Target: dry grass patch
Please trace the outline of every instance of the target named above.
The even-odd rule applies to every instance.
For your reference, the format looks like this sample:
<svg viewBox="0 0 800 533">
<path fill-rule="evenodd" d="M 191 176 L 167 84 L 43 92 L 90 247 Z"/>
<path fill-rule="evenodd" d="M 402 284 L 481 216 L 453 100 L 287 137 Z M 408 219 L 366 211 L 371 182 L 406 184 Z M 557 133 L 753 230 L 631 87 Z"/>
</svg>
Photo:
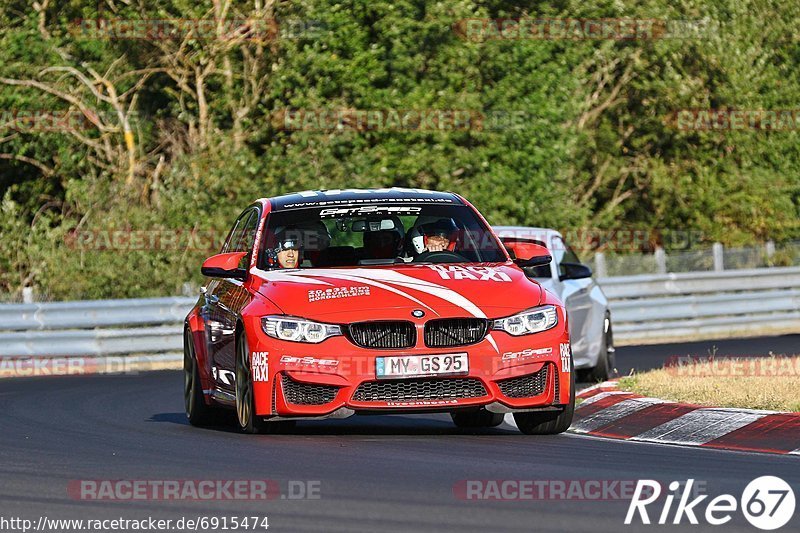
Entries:
<svg viewBox="0 0 800 533">
<path fill-rule="evenodd" d="M 620 379 L 620 389 L 651 397 L 715 407 L 733 407 L 794 412 L 800 412 L 800 356 L 736 357 L 678 358 L 669 362 L 664 368 L 633 375 Z"/>
</svg>

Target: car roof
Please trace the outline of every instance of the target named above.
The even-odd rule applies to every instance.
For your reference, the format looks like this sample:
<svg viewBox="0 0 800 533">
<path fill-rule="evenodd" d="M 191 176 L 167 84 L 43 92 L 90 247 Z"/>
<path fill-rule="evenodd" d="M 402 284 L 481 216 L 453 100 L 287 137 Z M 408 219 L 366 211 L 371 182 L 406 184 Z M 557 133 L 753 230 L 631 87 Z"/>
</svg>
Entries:
<svg viewBox="0 0 800 533">
<path fill-rule="evenodd" d="M 492 228 L 499 236 L 506 235 L 510 236 L 515 235 L 523 237 L 527 235 L 531 236 L 542 237 L 538 240 L 544 240 L 549 243 L 550 238 L 555 236 L 562 237 L 559 231 L 551 228 L 532 227 L 522 226 L 492 226 Z"/>
<path fill-rule="evenodd" d="M 391 187 L 393 188 L 369 189 L 344 189 L 312 190 L 289 194 L 266 199 L 271 205 L 272 210 L 276 211 L 290 209 L 319 206 L 338 206 L 359 205 L 373 201 L 386 202 L 393 202 L 424 203 L 454 205 L 465 205 L 459 196 L 453 193 L 409 188 Z"/>
</svg>

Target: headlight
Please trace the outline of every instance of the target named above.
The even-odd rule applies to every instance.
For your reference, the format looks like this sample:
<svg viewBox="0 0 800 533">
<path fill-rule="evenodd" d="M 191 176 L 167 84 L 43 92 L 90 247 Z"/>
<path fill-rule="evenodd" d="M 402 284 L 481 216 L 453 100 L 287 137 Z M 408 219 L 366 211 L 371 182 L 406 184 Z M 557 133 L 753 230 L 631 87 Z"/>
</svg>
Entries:
<svg viewBox="0 0 800 533">
<path fill-rule="evenodd" d="M 525 311 L 509 317 L 493 320 L 491 329 L 504 331 L 512 335 L 517 336 L 535 333 L 550 329 L 558 323 L 556 306 L 547 305 L 540 307 Z"/>
<path fill-rule="evenodd" d="M 340 326 L 315 322 L 298 318 L 282 316 L 268 316 L 262 318 L 262 328 L 267 335 L 281 340 L 298 342 L 315 343 L 319 343 L 330 337 L 342 334 Z"/>
</svg>

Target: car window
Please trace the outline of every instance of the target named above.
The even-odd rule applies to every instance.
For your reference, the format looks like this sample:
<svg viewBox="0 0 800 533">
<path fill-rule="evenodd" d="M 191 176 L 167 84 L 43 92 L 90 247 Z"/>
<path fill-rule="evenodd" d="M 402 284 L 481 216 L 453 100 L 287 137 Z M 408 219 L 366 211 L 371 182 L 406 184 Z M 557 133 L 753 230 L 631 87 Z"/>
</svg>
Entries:
<svg viewBox="0 0 800 533">
<path fill-rule="evenodd" d="M 244 222 L 240 224 L 240 229 L 237 229 L 237 236 L 230 250 L 232 252 L 249 252 L 252 250 L 258 223 L 258 213 L 256 209 L 252 209 L 245 215 L 246 219 L 243 218 Z"/>
<path fill-rule="evenodd" d="M 233 225 L 220 252 L 221 253 L 225 253 L 229 252 L 232 244 L 236 239 L 238 235 L 237 230 L 239 226 L 243 219 L 243 215 L 240 215 L 236 220 Z"/>
<path fill-rule="evenodd" d="M 457 263 L 504 262 L 506 256 L 493 234 L 482 222 L 471 207 L 422 203 L 378 203 L 371 205 L 367 201 L 364 205 L 335 207 L 320 206 L 272 212 L 269 216 L 266 227 L 261 264 L 267 268 L 279 267 L 277 256 L 281 241 L 298 242 L 301 253 L 300 268 L 390 264 L 399 263 L 436 263 L 440 262 Z"/>
<path fill-rule="evenodd" d="M 223 246 L 222 253 L 235 252 L 251 252 L 254 241 L 259 219 L 259 211 L 255 208 L 251 208 L 246 211 L 238 218 L 225 243 Z M 246 267 L 249 262 L 249 255 L 242 260 L 240 267 Z"/>
<path fill-rule="evenodd" d="M 565 243 L 565 252 L 562 261 L 567 263 L 580 264 L 581 262 L 577 255 L 568 244 Z"/>
<path fill-rule="evenodd" d="M 572 248 L 561 239 L 557 237 L 554 240 L 554 244 L 558 251 L 556 255 L 559 268 L 560 275 L 565 275 L 565 270 L 562 265 L 565 263 L 576 264 L 580 264 L 581 262 L 579 258 Z"/>
</svg>

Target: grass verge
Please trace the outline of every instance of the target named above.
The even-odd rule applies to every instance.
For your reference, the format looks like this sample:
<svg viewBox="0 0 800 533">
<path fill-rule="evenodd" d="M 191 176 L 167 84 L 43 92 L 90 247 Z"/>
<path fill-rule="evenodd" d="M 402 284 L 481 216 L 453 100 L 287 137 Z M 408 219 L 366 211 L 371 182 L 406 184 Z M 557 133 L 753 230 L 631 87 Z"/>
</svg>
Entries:
<svg viewBox="0 0 800 533">
<path fill-rule="evenodd" d="M 800 412 L 800 355 L 792 356 L 676 358 L 672 360 L 663 368 L 632 375 L 620 379 L 620 389 L 645 396 L 715 407 L 731 407 L 796 412 Z"/>
</svg>

